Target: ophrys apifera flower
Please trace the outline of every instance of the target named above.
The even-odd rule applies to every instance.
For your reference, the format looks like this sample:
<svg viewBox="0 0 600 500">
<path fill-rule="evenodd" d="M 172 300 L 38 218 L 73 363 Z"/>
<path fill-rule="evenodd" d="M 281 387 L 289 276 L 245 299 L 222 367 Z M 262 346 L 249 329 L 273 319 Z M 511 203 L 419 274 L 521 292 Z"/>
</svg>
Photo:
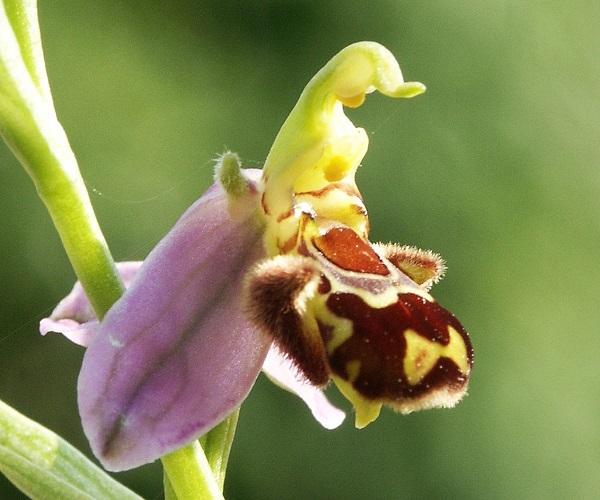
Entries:
<svg viewBox="0 0 600 500">
<path fill-rule="evenodd" d="M 355 182 L 355 172 L 368 148 L 366 131 L 355 127 L 343 112 L 343 106 L 360 107 L 368 93 L 376 90 L 389 97 L 412 97 L 426 90 L 421 83 L 405 82 L 395 58 L 377 43 L 361 42 L 343 49 L 310 81 L 275 140 L 262 170 L 243 170 L 236 156 L 227 152 L 218 162 L 215 184 L 182 217 L 146 259 L 129 289 L 99 324 L 85 355 L 78 386 L 81 420 L 94 451 L 108 469 L 119 470 L 147 463 L 184 445 L 208 431 L 241 404 L 251 388 L 271 348 L 284 355 L 297 371 L 296 379 L 313 387 L 325 387 L 331 379 L 356 409 L 356 427 L 363 427 L 375 419 L 384 404 L 404 413 L 427 408 L 454 406 L 465 394 L 472 363 L 472 351 L 468 336 L 458 320 L 429 296 L 428 288 L 442 276 L 443 264 L 437 255 L 413 248 L 369 243 L 367 210 Z"/>
</svg>

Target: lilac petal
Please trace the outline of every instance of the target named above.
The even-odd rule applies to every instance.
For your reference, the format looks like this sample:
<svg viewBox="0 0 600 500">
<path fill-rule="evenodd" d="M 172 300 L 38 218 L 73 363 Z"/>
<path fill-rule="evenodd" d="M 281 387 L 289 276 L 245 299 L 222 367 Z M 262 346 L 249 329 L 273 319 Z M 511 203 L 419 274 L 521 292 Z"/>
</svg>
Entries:
<svg viewBox="0 0 600 500">
<path fill-rule="evenodd" d="M 99 324 L 98 320 L 94 320 L 82 323 L 67 318 L 61 319 L 55 321 L 49 318 L 45 318 L 40 321 L 39 327 L 41 335 L 45 335 L 50 332 L 59 333 L 74 343 L 83 347 L 87 347 Z"/>
<path fill-rule="evenodd" d="M 56 307 L 48 318 L 43 318 L 39 324 L 40 334 L 45 335 L 50 332 L 60 333 L 76 344 L 87 347 L 93 334 L 98 326 L 98 321 L 89 301 L 80 283 L 76 282 L 72 290 Z M 141 265 L 141 261 L 125 262 L 115 264 L 118 272 L 127 288 L 129 287 Z"/>
<path fill-rule="evenodd" d="M 263 365 L 263 370 L 268 377 L 275 383 L 300 397 L 307 405 L 310 409 L 315 419 L 324 427 L 328 429 L 335 429 L 342 423 L 345 417 L 345 413 L 330 403 L 321 389 L 304 380 L 289 360 L 274 347 L 272 347 L 269 352 Z"/>
<path fill-rule="evenodd" d="M 96 455 L 107 469 L 115 471 L 129 469 L 152 461 L 189 443 L 210 429 L 238 407 L 253 386 L 271 343 L 247 323 L 241 307 L 242 282 L 248 267 L 263 255 L 262 230 L 253 218 L 258 200 L 257 189 L 253 190 L 247 210 L 235 220 L 229 214 L 227 197 L 220 185 L 214 185 L 186 212 L 146 259 L 131 287 L 105 316 L 85 354 L 78 384 L 79 407 L 84 430 Z M 256 180 L 261 171 L 244 171 Z"/>
</svg>

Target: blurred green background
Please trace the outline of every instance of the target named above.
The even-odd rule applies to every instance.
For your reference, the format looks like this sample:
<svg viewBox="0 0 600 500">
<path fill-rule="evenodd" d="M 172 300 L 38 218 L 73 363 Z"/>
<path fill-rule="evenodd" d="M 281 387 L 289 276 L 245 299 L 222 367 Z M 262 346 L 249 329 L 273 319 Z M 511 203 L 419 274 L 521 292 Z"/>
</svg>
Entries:
<svg viewBox="0 0 600 500">
<path fill-rule="evenodd" d="M 308 80 L 336 52 L 353 41 L 371 39 L 386 45 L 398 58 L 406 79 L 425 82 L 428 92 L 412 100 L 394 101 L 374 94 L 349 116 L 368 131 L 372 144 L 357 177 L 371 217 L 372 239 L 415 245 L 441 253 L 450 269 L 432 293 L 464 323 L 475 347 L 475 362 L 469 395 L 457 408 L 400 416 L 388 411 L 362 432 L 353 428 L 351 414 L 340 430 L 322 430 L 299 400 L 260 378 L 243 408 L 227 479 L 226 496 L 231 499 L 600 498 L 600 271 L 598 251 L 600 240 L 600 2 L 439 1 L 421 2 L 372 0 L 368 2 L 274 1 L 120 1 L 74 2 L 55 0 L 39 4 L 46 60 L 56 107 L 75 151 L 106 237 L 117 260 L 142 259 L 183 212 L 211 183 L 213 158 L 227 147 L 239 152 L 248 167 L 260 167 L 278 130 Z M 70 289 L 75 278 L 49 218 L 25 173 L 2 143 L 0 149 L 0 398 L 89 453 L 77 416 L 75 386 L 83 351 L 59 336 L 39 337 L 36 324 Z M 148 499 L 163 495 L 159 463 L 117 477 Z M 18 493 L 1 477 L 0 498 L 18 498 Z M 332 398 L 347 410 L 349 406 L 332 389 Z"/>
</svg>

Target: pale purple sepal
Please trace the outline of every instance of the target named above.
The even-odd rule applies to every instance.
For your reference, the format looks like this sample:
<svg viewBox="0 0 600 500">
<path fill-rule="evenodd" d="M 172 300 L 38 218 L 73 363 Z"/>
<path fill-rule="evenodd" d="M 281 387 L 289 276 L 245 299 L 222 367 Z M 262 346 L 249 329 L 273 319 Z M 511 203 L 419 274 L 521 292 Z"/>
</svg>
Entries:
<svg viewBox="0 0 600 500">
<path fill-rule="evenodd" d="M 311 384 L 300 376 L 297 369 L 293 366 L 291 362 L 273 346 L 270 350 L 263 365 L 263 371 L 273 382 L 285 389 L 299 396 L 306 404 L 310 409 L 315 419 L 324 427 L 328 429 L 335 429 L 342 423 L 345 418 L 345 413 L 330 403 L 321 389 Z"/>
<path fill-rule="evenodd" d="M 306 403 L 316 420 L 324 427 L 328 429 L 335 429 L 344 421 L 345 413 L 330 403 L 321 389 L 302 379 L 297 370 L 273 345 L 265 360 L 262 368 L 265 373 L 274 383 L 298 396 Z M 70 340 L 82 346 L 87 346 L 99 323 L 79 282 L 77 282 L 72 291 L 59 304 L 54 310 L 49 318 L 42 319 L 40 323 L 40 331 L 43 336 L 49 332 L 60 333 Z M 142 263 L 141 261 L 116 263 L 117 268 L 127 288 L 131 283 Z"/>
<path fill-rule="evenodd" d="M 186 212 L 146 259 L 130 288 L 107 314 L 93 337 L 85 354 L 78 384 L 79 407 L 84 429 L 94 452 L 106 468 L 115 471 L 129 469 L 152 461 L 189 443 L 210 429 L 238 407 L 253 386 L 271 343 L 249 325 L 242 311 L 242 282 L 248 267 L 262 256 L 262 230 L 254 219 L 254 211 L 250 205 L 243 217 L 233 220 L 228 213 L 226 196 L 220 185 L 214 185 Z M 261 171 L 244 171 L 256 179 Z M 259 203 L 256 191 L 249 202 Z"/>
<path fill-rule="evenodd" d="M 74 286 L 71 292 L 58 304 L 49 317 L 41 320 L 39 326 L 40 332 L 43 336 L 51 332 L 60 333 L 76 344 L 87 347 L 99 323 L 88 299 L 79 281 Z M 127 289 L 130 286 L 142 263 L 140 260 L 133 262 L 124 262 L 116 264 L 118 271 Z"/>
</svg>

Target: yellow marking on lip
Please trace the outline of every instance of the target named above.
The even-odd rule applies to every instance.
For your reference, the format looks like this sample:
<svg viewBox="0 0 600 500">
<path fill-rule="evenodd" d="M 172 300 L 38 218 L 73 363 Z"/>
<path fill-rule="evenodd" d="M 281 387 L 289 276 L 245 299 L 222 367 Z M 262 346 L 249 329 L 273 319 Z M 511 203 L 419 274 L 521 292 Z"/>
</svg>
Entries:
<svg viewBox="0 0 600 500">
<path fill-rule="evenodd" d="M 341 318 L 334 315 L 324 306 L 322 310 L 323 314 L 319 315 L 321 319 L 327 318 L 326 325 L 333 327 L 331 340 L 326 345 L 326 349 L 329 355 L 332 355 L 335 350 L 353 335 L 353 322 L 345 318 Z"/>
<path fill-rule="evenodd" d="M 357 379 L 360 373 L 361 362 L 357 360 L 353 360 L 346 363 L 346 372 L 348 376 L 348 381 L 352 383 Z"/>
<path fill-rule="evenodd" d="M 446 357 L 454 362 L 463 374 L 467 375 L 469 371 L 468 357 L 465 344 L 463 339 L 457 331 L 452 327 L 448 326 L 450 341 L 447 346 L 431 341 L 420 335 L 415 330 L 407 329 L 404 333 L 407 345 L 404 361 L 404 370 L 406 378 L 409 384 L 414 386 L 422 381 L 425 376 L 429 373 L 441 357 Z"/>
<path fill-rule="evenodd" d="M 359 429 L 363 428 L 378 418 L 382 406 L 382 402 L 368 400 L 355 390 L 352 383 L 338 376 L 333 375 L 333 381 L 340 391 L 351 403 L 355 409 L 355 427 Z M 351 364 L 355 362 L 351 362 L 346 365 L 348 371 L 352 369 Z M 358 368 L 360 368 L 360 363 L 356 361 Z"/>
</svg>

